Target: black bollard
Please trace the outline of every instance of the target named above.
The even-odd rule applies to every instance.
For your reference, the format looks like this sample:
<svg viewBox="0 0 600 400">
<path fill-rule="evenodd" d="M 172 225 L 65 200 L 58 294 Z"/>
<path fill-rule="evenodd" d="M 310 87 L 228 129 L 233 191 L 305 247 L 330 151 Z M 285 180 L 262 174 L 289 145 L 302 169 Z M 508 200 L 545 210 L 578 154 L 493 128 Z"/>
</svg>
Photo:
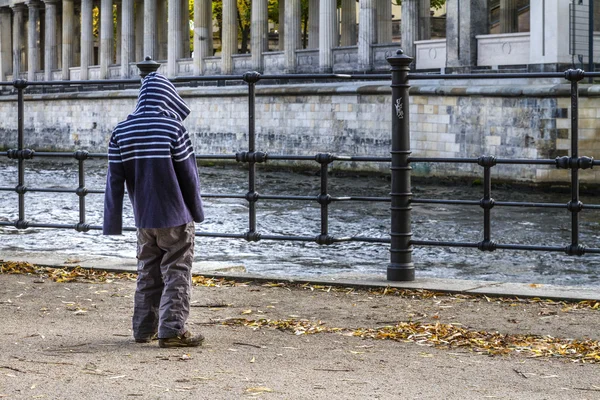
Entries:
<svg viewBox="0 0 600 400">
<path fill-rule="evenodd" d="M 161 64 L 154 61 L 152 59 L 150 56 L 146 56 L 144 61 L 137 63 L 136 65 L 140 71 L 140 76 L 142 79 L 149 74 L 153 72 L 155 72 L 159 69 Z"/>
<path fill-rule="evenodd" d="M 411 225 L 411 168 L 409 163 L 410 149 L 409 108 L 409 92 L 408 75 L 413 58 L 404 55 L 402 50 L 398 50 L 396 56 L 391 56 L 387 60 L 391 66 L 392 80 L 392 130 L 391 169 L 391 228 L 390 263 L 387 269 L 387 279 L 391 281 L 411 281 L 415 279 L 411 240 L 412 236 Z"/>
</svg>

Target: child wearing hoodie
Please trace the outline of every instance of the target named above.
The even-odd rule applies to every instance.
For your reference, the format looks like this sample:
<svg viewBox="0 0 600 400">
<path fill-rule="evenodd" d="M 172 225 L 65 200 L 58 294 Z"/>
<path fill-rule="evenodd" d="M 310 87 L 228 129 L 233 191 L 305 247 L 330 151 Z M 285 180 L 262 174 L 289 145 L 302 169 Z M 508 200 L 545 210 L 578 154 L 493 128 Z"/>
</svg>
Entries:
<svg viewBox="0 0 600 400">
<path fill-rule="evenodd" d="M 185 326 L 189 313 L 191 289 L 191 270 L 194 254 L 195 222 L 203 222 L 204 216 L 196 160 L 191 141 L 182 123 L 191 111 L 169 80 L 154 71 L 143 78 L 136 109 L 123 121 L 118 124 L 112 133 L 108 149 L 108 171 L 105 195 L 103 235 L 118 235 L 122 233 L 122 211 L 125 185 L 133 208 L 137 235 L 138 278 L 134 300 L 133 335 L 136 342 L 147 343 L 157 336 L 160 347 L 198 347 L 205 338 L 201 335 L 193 335 Z"/>
</svg>

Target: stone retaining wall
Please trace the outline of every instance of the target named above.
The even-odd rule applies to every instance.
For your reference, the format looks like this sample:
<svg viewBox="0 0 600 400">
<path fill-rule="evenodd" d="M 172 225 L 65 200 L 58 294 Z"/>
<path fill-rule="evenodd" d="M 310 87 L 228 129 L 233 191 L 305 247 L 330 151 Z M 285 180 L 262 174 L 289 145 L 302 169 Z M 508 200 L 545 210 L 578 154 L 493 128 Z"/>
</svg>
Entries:
<svg viewBox="0 0 600 400">
<path fill-rule="evenodd" d="M 410 122 L 413 156 L 432 157 L 478 157 L 482 155 L 492 155 L 503 158 L 552 158 L 569 154 L 570 138 L 570 99 L 568 85 L 549 85 L 531 88 L 524 87 L 442 86 L 431 84 L 411 88 Z M 391 92 L 388 82 L 364 83 L 258 86 L 256 104 L 256 149 L 274 154 L 313 155 L 319 152 L 331 152 L 339 155 L 390 156 Z M 94 152 L 105 152 L 111 129 L 135 107 L 137 90 L 123 90 L 106 92 L 26 95 L 25 130 L 25 146 L 39 150 L 67 150 L 84 149 Z M 230 154 L 246 149 L 248 126 L 247 88 L 243 87 L 227 87 L 182 88 L 180 92 L 193 110 L 185 124 L 192 136 L 198 154 Z M 600 86 L 582 87 L 580 102 L 580 154 L 600 158 Z M 493 169 L 495 178 L 518 181 L 568 181 L 568 171 L 542 166 L 514 166 L 500 165 Z M 481 167 L 472 164 L 460 165 L 425 163 L 413 163 L 414 175 L 433 176 L 481 177 Z M 0 112 L 4 117 L 0 126 L 0 148 L 16 148 L 16 100 L 14 96 L 2 96 L 0 100 Z M 335 163 L 337 168 L 388 171 L 387 163 Z M 600 182 L 600 171 L 588 170 L 581 172 L 582 180 Z"/>
</svg>

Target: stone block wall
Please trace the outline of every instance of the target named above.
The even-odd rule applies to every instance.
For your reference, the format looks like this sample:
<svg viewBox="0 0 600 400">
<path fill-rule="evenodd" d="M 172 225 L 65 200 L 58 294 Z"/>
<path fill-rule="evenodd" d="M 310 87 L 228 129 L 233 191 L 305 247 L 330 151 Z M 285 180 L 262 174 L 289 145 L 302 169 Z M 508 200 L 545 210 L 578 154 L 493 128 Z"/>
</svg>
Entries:
<svg viewBox="0 0 600 400">
<path fill-rule="evenodd" d="M 410 119 L 412 155 L 418 157 L 450 157 L 476 158 L 483 155 L 514 159 L 549 159 L 570 154 L 570 99 L 567 85 L 551 85 L 528 89 L 524 87 L 473 87 L 420 85 L 411 88 Z M 314 155 L 320 152 L 348 155 L 389 157 L 391 142 L 391 91 L 387 82 L 369 83 L 351 82 L 277 86 L 257 85 L 256 112 L 256 150 L 275 155 Z M 137 90 L 26 95 L 25 128 L 25 145 L 36 150 L 52 150 L 105 152 L 111 131 L 135 106 Z M 198 154 L 233 154 L 247 149 L 248 116 L 247 87 L 222 87 L 180 88 L 180 92 L 193 110 L 186 123 Z M 580 155 L 600 158 L 600 97 L 596 97 L 600 87 L 582 87 L 579 112 Z M 569 171 L 541 165 L 498 165 L 492 169 L 494 178 L 512 181 L 565 182 L 569 180 Z M 482 168 L 475 164 L 426 163 L 413 163 L 413 174 L 421 176 L 448 176 L 482 178 Z M 4 117 L 0 124 L 0 149 L 16 148 L 16 97 L 3 95 L 0 99 L 0 112 Z M 389 172 L 389 163 L 351 163 L 334 163 L 336 168 Z M 581 171 L 583 182 L 600 182 L 600 169 Z"/>
</svg>

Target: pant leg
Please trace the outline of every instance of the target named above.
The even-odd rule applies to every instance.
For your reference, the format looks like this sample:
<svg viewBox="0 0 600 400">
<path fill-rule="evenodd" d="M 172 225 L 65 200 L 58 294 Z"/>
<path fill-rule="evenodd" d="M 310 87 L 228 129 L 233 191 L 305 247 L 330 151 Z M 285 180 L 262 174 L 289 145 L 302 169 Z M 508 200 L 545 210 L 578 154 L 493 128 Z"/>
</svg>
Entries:
<svg viewBox="0 0 600 400">
<path fill-rule="evenodd" d="M 161 297 L 164 287 L 162 278 L 160 264 L 165 252 L 157 244 L 155 229 L 138 229 L 137 236 L 138 240 L 137 247 L 137 269 L 138 273 L 136 291 L 134 297 L 134 310 L 132 322 L 133 328 L 133 335 L 135 339 L 145 339 L 150 337 L 158 331 L 159 317 L 159 309 Z"/>
<path fill-rule="evenodd" d="M 157 238 L 158 245 L 165 252 L 161 264 L 161 269 L 164 286 L 159 313 L 159 338 L 167 338 L 179 335 L 185 332 L 185 324 L 189 316 L 191 289 L 191 271 L 194 252 L 195 231 L 194 222 L 177 227 L 160 229 Z"/>
</svg>

